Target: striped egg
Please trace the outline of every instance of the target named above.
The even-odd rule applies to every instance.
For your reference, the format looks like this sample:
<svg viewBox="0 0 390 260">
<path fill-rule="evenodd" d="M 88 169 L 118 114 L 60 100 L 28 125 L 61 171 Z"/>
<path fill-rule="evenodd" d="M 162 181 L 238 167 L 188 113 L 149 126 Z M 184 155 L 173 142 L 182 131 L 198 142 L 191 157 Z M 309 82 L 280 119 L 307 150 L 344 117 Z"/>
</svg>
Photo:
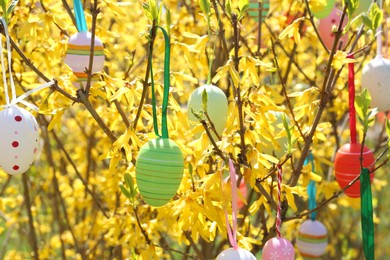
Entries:
<svg viewBox="0 0 390 260">
<path fill-rule="evenodd" d="M 7 174 L 14 175 L 24 173 L 29 169 L 35 159 L 39 146 L 39 138 L 38 125 L 33 115 L 24 109 L 14 105 L 6 108 L 0 112 L 0 166 Z"/>
<path fill-rule="evenodd" d="M 257 22 L 258 22 L 259 12 L 259 1 L 261 1 L 261 0 L 250 0 L 249 3 L 248 13 L 250 17 L 251 17 Z M 270 6 L 270 0 L 262 0 L 262 23 L 265 19 L 269 12 Z"/>
<path fill-rule="evenodd" d="M 360 174 L 361 170 L 360 162 L 360 158 L 362 147 L 360 143 L 352 144 L 349 143 L 344 145 L 337 151 L 334 164 L 336 179 L 340 187 L 343 188 L 347 185 Z M 364 146 L 363 149 L 363 167 L 370 167 L 374 163 L 375 159 L 374 155 L 368 147 Z M 360 198 L 360 179 L 350 187 L 344 191 L 347 196 L 354 198 Z M 370 181 L 372 182 L 375 174 L 370 174 Z M 369 170 L 373 170 L 376 166 L 372 166 Z"/>
<path fill-rule="evenodd" d="M 180 185 L 183 176 L 184 164 L 184 159 L 180 149 L 172 140 L 165 138 L 157 138 L 146 143 L 140 150 L 136 164 L 136 179 L 139 191 L 144 201 L 151 206 L 158 207 L 162 206 L 169 202 L 176 193 Z"/>
<path fill-rule="evenodd" d="M 90 32 L 78 32 L 70 37 L 68 43 L 68 47 L 65 58 L 65 63 L 72 69 L 74 74 L 78 78 L 76 85 L 84 87 L 86 83 L 88 76 L 85 69 L 89 67 L 90 52 L 91 46 L 91 36 L 92 36 Z M 93 60 L 92 73 L 94 73 L 102 71 L 104 66 L 104 48 L 103 44 L 99 38 L 95 34 L 94 45 L 94 55 Z M 94 75 L 93 80 L 96 81 L 98 77 Z"/>
<path fill-rule="evenodd" d="M 296 244 L 301 256 L 305 259 L 320 259 L 325 252 L 326 248 L 328 244 L 327 231 L 325 226 L 321 222 L 314 220 L 305 220 L 299 228 L 298 233 Z"/>
</svg>

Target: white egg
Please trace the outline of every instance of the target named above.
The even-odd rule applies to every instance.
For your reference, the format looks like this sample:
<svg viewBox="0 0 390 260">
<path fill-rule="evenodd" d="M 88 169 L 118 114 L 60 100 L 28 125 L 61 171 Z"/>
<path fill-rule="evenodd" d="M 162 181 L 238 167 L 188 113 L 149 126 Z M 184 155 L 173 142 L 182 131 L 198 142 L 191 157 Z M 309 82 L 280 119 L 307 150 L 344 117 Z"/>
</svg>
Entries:
<svg viewBox="0 0 390 260">
<path fill-rule="evenodd" d="M 230 248 L 223 251 L 217 256 L 216 260 L 256 260 L 255 256 L 249 251 L 241 248 L 238 248 L 237 250 L 233 248 Z"/>
<path fill-rule="evenodd" d="M 378 56 L 372 60 L 364 66 L 362 73 L 361 87 L 366 88 L 369 92 L 372 98 L 371 107 L 376 107 L 382 111 L 386 111 L 390 109 L 390 60 Z"/>
<path fill-rule="evenodd" d="M 20 174 L 26 172 L 30 167 L 34 161 L 37 153 L 38 153 L 39 135 L 37 122 L 33 115 L 24 109 L 15 105 L 6 108 L 0 112 L 0 167 L 7 173 L 11 175 Z"/>
</svg>

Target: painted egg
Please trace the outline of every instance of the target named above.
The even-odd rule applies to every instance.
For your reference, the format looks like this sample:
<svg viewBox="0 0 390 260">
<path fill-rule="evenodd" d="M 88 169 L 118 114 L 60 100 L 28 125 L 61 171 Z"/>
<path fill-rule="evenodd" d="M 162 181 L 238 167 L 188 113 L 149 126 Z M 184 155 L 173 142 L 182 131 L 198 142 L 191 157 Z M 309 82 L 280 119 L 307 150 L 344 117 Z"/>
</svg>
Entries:
<svg viewBox="0 0 390 260">
<path fill-rule="evenodd" d="M 371 107 L 376 107 L 382 111 L 386 111 L 390 109 L 390 60 L 378 56 L 372 60 L 364 66 L 362 73 L 361 86 L 369 91 L 372 99 L 371 103 Z"/>
<path fill-rule="evenodd" d="M 313 15 L 317 18 L 325 18 L 329 16 L 332 10 L 335 5 L 335 0 L 327 0 L 327 2 L 325 6 L 321 8 L 314 8 L 312 9 Z"/>
<path fill-rule="evenodd" d="M 1 111 L 0 112 L 0 166 L 5 172 L 11 175 L 20 174 L 26 172 L 33 163 L 39 148 L 39 135 L 37 122 L 33 115 L 24 109 L 17 106 L 10 106 Z"/>
<path fill-rule="evenodd" d="M 223 251 L 217 256 L 216 260 L 256 260 L 255 256 L 249 251 L 241 248 L 238 248 L 237 250 L 233 248 L 230 248 Z"/>
<path fill-rule="evenodd" d="M 325 252 L 326 248 L 328 244 L 327 231 L 325 226 L 321 222 L 314 220 L 314 221 L 310 219 L 303 222 L 299 228 L 298 233 L 296 244 L 301 256 L 305 259 L 319 259 Z"/>
<path fill-rule="evenodd" d="M 286 153 L 286 148 L 288 141 L 287 134 L 285 133 L 285 129 L 283 125 L 283 114 L 286 118 L 288 123 L 290 123 L 288 116 L 283 112 L 275 111 L 270 111 L 268 112 L 274 116 L 269 116 L 269 122 L 271 127 L 272 133 L 270 133 L 273 137 L 274 140 L 272 142 L 266 141 L 262 146 L 262 152 L 270 155 L 274 155 L 279 158 L 283 157 Z M 273 117 L 275 118 L 277 119 L 273 119 Z"/>
<path fill-rule="evenodd" d="M 68 47 L 65 58 L 65 63 L 72 69 L 74 74 L 78 79 L 78 84 L 84 87 L 86 83 L 88 76 L 85 72 L 89 65 L 90 54 L 91 44 L 91 38 L 92 36 L 90 32 L 78 32 L 70 37 L 68 43 Z M 104 67 L 104 48 L 103 44 L 99 38 L 95 34 L 94 45 L 94 55 L 93 60 L 92 73 L 101 72 Z M 93 77 L 93 80 L 97 81 L 97 77 Z"/>
<path fill-rule="evenodd" d="M 206 84 L 195 89 L 190 96 L 188 103 L 188 118 L 190 121 L 198 123 L 198 120 L 191 111 L 198 112 L 203 111 L 202 98 L 203 91 L 206 91 L 208 96 L 207 106 L 207 110 L 208 114 L 216 129 L 219 134 L 221 134 L 225 128 L 228 115 L 228 103 L 227 98 L 224 92 L 219 88 L 213 85 L 208 85 Z M 203 115 L 202 120 L 207 118 Z M 199 134 L 197 137 L 201 136 Z"/>
<path fill-rule="evenodd" d="M 150 205 L 156 207 L 162 206 L 169 202 L 176 193 L 181 183 L 184 167 L 184 159 L 180 149 L 172 140 L 165 138 L 158 138 L 147 142 L 146 144 L 141 147 L 136 164 L 136 179 L 139 191 L 144 201 Z"/>
<path fill-rule="evenodd" d="M 358 143 L 354 144 L 348 144 L 350 143 L 344 145 L 337 151 L 334 164 L 335 168 L 336 179 L 340 187 L 343 188 L 347 185 L 360 174 L 361 170 L 360 163 L 360 157 L 362 145 Z M 363 167 L 368 167 L 374 163 L 375 159 L 374 155 L 368 147 L 364 146 L 363 149 Z M 344 191 L 347 196 L 354 198 L 360 198 L 360 179 L 350 187 Z M 372 182 L 375 174 L 370 174 L 370 181 Z M 373 167 L 369 170 L 374 170 L 374 165 Z"/>
<path fill-rule="evenodd" d="M 259 0 L 250 0 L 249 3 L 248 13 L 250 17 L 251 17 L 257 22 L 258 22 L 259 12 Z M 270 6 L 270 0 L 262 0 L 262 21 L 264 21 L 269 12 Z"/>
<path fill-rule="evenodd" d="M 333 25 L 338 26 L 340 22 L 342 11 L 336 8 L 333 8 L 331 13 L 330 14 L 330 15 L 325 18 L 319 20 L 319 24 L 318 28 L 319 34 L 325 45 L 328 49 L 332 49 L 335 38 L 335 36 L 332 30 Z M 343 42 L 343 46 L 347 46 L 346 45 L 348 41 L 348 36 L 349 35 L 345 34 L 341 36 L 340 41 L 342 40 Z M 348 21 L 347 16 L 345 16 L 343 23 L 343 27 L 347 26 Z"/>
<path fill-rule="evenodd" d="M 281 237 L 274 237 L 266 242 L 263 249 L 262 255 L 262 259 L 265 260 L 294 260 L 295 256 L 294 248 L 290 241 L 287 240 Z"/>
</svg>

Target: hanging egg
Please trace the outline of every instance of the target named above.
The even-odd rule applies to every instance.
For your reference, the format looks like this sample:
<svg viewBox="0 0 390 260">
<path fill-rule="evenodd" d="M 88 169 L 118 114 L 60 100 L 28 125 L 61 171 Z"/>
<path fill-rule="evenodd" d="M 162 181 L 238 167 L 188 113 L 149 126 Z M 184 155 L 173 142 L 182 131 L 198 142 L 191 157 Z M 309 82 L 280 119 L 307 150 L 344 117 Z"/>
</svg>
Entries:
<svg viewBox="0 0 390 260">
<path fill-rule="evenodd" d="M 156 207 L 162 206 L 169 202 L 176 193 L 180 185 L 183 176 L 184 164 L 184 159 L 180 149 L 172 140 L 165 138 L 159 138 L 149 141 L 141 147 L 136 164 L 136 179 L 139 191 L 144 201 L 150 205 Z"/>
<path fill-rule="evenodd" d="M 319 20 L 319 24 L 318 28 L 319 34 L 325 45 L 328 49 L 332 49 L 335 38 L 335 36 L 333 32 L 332 31 L 333 26 L 334 26 L 338 27 L 341 18 L 342 12 L 342 11 L 336 8 L 333 8 L 331 13 L 325 18 Z M 346 45 L 348 41 L 348 36 L 349 35 L 345 34 L 341 36 L 340 41 L 343 41 L 343 46 L 347 46 Z M 347 16 L 345 16 L 342 27 L 346 26 L 348 22 L 348 20 Z"/>
<path fill-rule="evenodd" d="M 349 143 L 344 145 L 337 151 L 334 164 L 335 168 L 336 179 L 340 187 L 343 188 L 347 185 L 360 174 L 361 170 L 360 163 L 360 158 L 362 145 L 358 143 L 355 144 Z M 364 146 L 363 149 L 363 167 L 369 167 L 374 163 L 375 159 L 374 155 L 368 147 Z M 350 187 L 344 191 L 347 196 L 354 198 L 360 198 L 360 179 Z M 370 181 L 372 182 L 375 174 L 370 174 Z M 374 170 L 374 166 L 370 169 L 370 170 Z"/>
<path fill-rule="evenodd" d="M 299 228 L 298 233 L 296 244 L 301 256 L 305 259 L 319 259 L 325 252 L 326 248 L 328 244 L 327 231 L 325 226 L 321 222 L 314 220 L 314 221 L 310 219 L 303 222 Z"/>
<path fill-rule="evenodd" d="M 259 0 L 250 0 L 249 3 L 248 13 L 250 17 L 251 17 L 257 22 L 258 22 L 259 12 Z M 270 6 L 270 0 L 262 0 L 262 21 L 263 23 L 265 19 L 269 12 Z"/>
<path fill-rule="evenodd" d="M 241 248 L 236 249 L 232 248 L 230 248 L 223 251 L 217 256 L 216 260 L 256 260 L 255 256 L 249 251 Z"/>
<path fill-rule="evenodd" d="M 268 140 L 263 143 L 262 148 L 262 152 L 270 155 L 274 155 L 278 158 L 283 157 L 286 153 L 287 148 L 288 140 L 283 123 L 283 114 L 287 120 L 288 124 L 290 124 L 290 121 L 288 117 L 284 112 L 274 111 L 270 110 L 268 115 L 273 115 L 268 117 L 271 128 L 269 129 L 274 132 L 269 133 L 272 136 L 273 140 L 268 141 Z"/>
<path fill-rule="evenodd" d="M 72 69 L 74 74 L 77 78 L 78 86 L 83 86 L 84 88 L 88 78 L 88 74 L 84 72 L 89 68 L 90 53 L 91 45 L 91 38 L 92 36 L 90 32 L 78 32 L 70 37 L 68 43 L 68 47 L 65 58 L 65 63 Z M 94 55 L 93 60 L 92 73 L 96 73 L 102 71 L 104 67 L 104 47 L 102 42 L 95 34 L 94 45 Z M 96 81 L 99 77 L 93 76 L 92 80 Z"/>
<path fill-rule="evenodd" d="M 325 18 L 329 16 L 332 11 L 332 10 L 335 5 L 335 0 L 324 0 L 326 1 L 326 5 L 321 7 L 312 7 L 312 11 L 314 16 L 317 18 Z"/>
<path fill-rule="evenodd" d="M 262 255 L 262 259 L 265 260 L 294 260 L 295 256 L 294 248 L 290 241 L 284 238 L 280 237 L 274 237 L 266 242 L 263 249 Z"/>
<path fill-rule="evenodd" d="M 370 93 L 372 99 L 371 103 L 371 107 L 376 107 L 382 111 L 386 111 L 390 109 L 390 60 L 377 56 L 367 64 L 363 67 L 361 83 L 362 88 L 366 88 Z"/>
<path fill-rule="evenodd" d="M 0 167 L 7 173 L 11 175 L 20 174 L 26 172 L 30 167 L 35 159 L 39 146 L 39 135 L 37 122 L 33 115 L 24 109 L 17 106 L 9 106 L 0 112 Z"/>
<path fill-rule="evenodd" d="M 203 110 L 202 97 L 203 91 L 206 91 L 208 96 L 207 105 L 207 110 L 208 114 L 216 129 L 219 134 L 223 134 L 222 133 L 225 127 L 228 115 L 228 103 L 227 98 L 224 92 L 219 88 L 213 85 L 208 85 L 206 84 L 195 89 L 191 94 L 188 103 L 188 118 L 190 121 L 198 123 L 198 120 L 192 112 L 199 112 Z M 203 114 L 202 119 L 207 119 Z M 198 138 L 201 135 L 197 135 Z"/>
</svg>

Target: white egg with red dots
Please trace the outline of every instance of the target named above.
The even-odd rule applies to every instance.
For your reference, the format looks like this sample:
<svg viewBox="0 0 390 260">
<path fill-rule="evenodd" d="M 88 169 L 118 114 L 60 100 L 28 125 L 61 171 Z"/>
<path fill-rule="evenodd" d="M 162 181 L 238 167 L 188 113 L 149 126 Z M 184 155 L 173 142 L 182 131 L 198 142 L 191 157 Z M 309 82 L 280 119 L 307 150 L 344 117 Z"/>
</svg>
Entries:
<svg viewBox="0 0 390 260">
<path fill-rule="evenodd" d="M 31 113 L 26 110 L 15 105 L 7 107 L 0 112 L 0 166 L 7 174 L 14 175 L 21 174 L 27 171 L 33 163 L 38 152 L 39 146 L 39 138 L 38 125 L 36 120 Z"/>
</svg>

